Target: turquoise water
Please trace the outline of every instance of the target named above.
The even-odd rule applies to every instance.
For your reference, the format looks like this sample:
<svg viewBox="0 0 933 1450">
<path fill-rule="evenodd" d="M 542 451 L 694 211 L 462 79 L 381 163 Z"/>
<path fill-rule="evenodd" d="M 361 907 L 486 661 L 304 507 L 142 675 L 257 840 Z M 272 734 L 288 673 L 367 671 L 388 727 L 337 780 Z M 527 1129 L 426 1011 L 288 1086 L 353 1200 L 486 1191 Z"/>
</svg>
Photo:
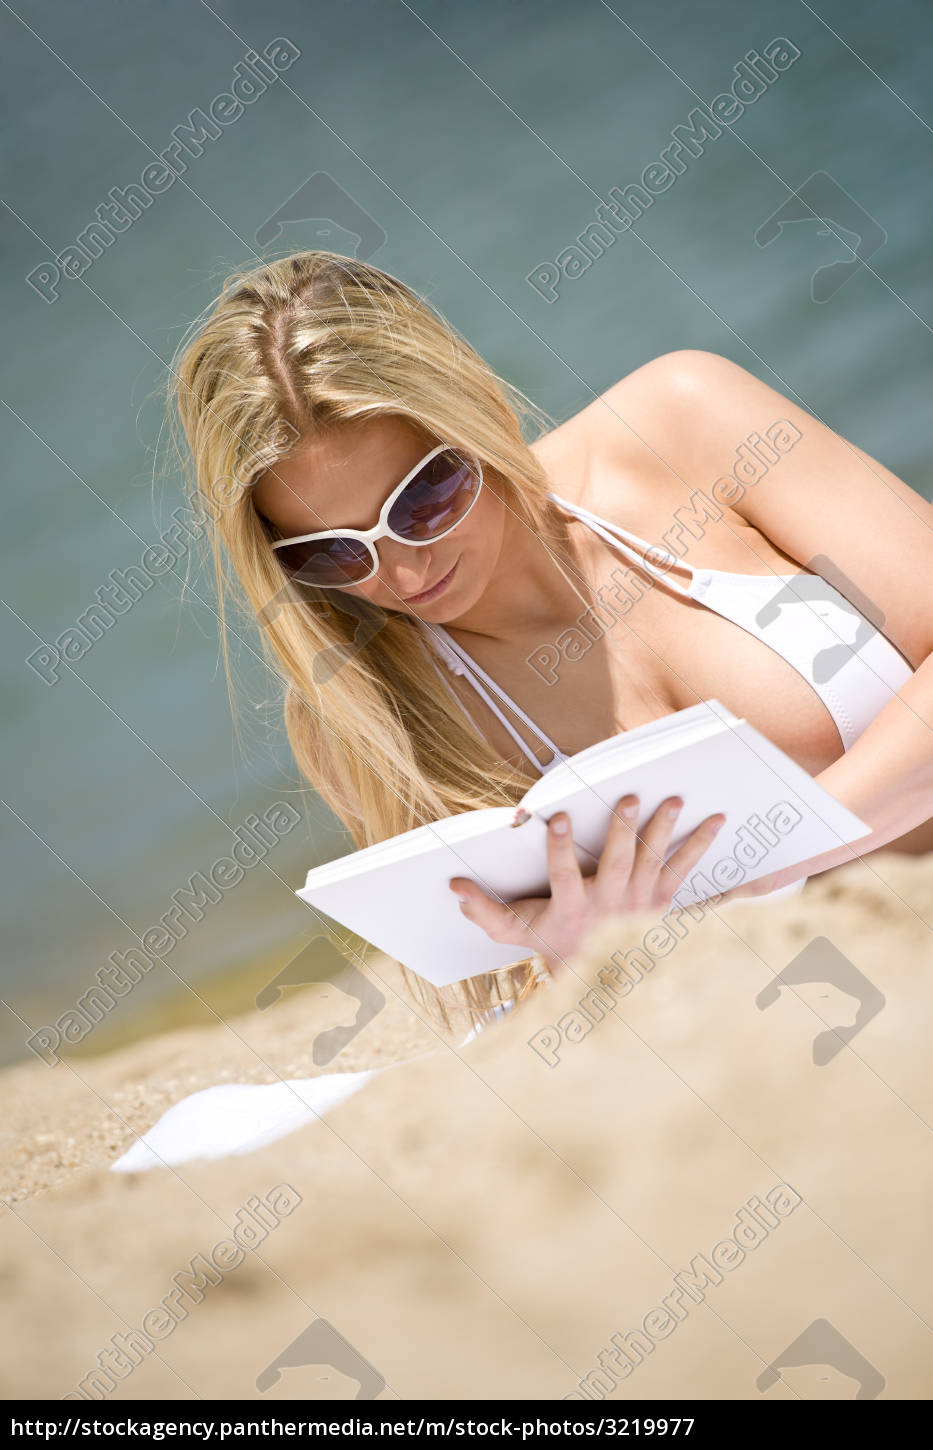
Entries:
<svg viewBox="0 0 933 1450">
<path fill-rule="evenodd" d="M 250 260 L 257 231 L 312 174 L 327 173 L 308 203 L 331 211 L 286 224 L 271 248 L 371 249 L 371 259 L 422 291 L 493 363 L 560 421 L 649 357 L 683 346 L 722 352 L 792 396 L 930 497 L 928 426 L 930 339 L 931 11 L 918 4 L 821 3 L 769 3 L 475 3 L 199 4 L 40 0 L 4 17 L 8 143 L 3 187 L 8 281 L 3 358 L 7 471 L 4 545 L 4 999 L 3 1059 L 23 1056 L 26 1032 L 65 1014 L 113 952 L 124 952 L 170 908 L 172 894 L 230 850 L 230 829 L 286 800 L 306 814 L 202 919 L 82 1043 L 87 1051 L 169 1021 L 198 1020 L 251 1003 L 256 987 L 297 952 L 312 923 L 292 892 L 309 866 L 343 849 L 340 828 L 302 789 L 284 742 L 276 686 L 259 663 L 256 631 L 239 623 L 234 645 L 241 721 L 235 733 L 219 656 L 212 587 L 199 559 L 165 573 L 50 685 L 25 659 L 65 635 L 114 572 L 137 566 L 183 499 L 177 477 L 152 477 L 167 362 L 186 324 L 211 300 L 225 272 Z M 612 190 L 638 180 L 698 104 L 728 90 L 738 61 L 783 35 L 801 54 L 677 176 L 636 223 L 548 301 L 525 277 L 546 277 Z M 151 200 L 78 278 L 55 278 L 51 261 L 86 228 L 113 188 L 130 188 L 190 114 L 230 88 L 238 61 L 283 36 L 301 53 L 189 160 L 184 177 L 163 191 L 155 172 Z M 805 220 L 762 248 L 754 234 L 798 186 L 820 171 L 859 207 L 837 214 L 837 236 Z M 887 237 L 862 268 L 823 304 L 811 300 L 812 273 L 841 256 L 862 213 Z"/>
</svg>

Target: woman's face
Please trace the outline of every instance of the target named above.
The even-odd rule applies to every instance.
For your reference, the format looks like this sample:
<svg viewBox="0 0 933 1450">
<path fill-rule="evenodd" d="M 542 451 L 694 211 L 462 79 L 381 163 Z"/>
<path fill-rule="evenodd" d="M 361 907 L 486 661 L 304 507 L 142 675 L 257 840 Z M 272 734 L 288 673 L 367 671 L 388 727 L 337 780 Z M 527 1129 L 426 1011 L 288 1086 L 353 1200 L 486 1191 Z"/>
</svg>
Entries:
<svg viewBox="0 0 933 1450">
<path fill-rule="evenodd" d="M 380 511 L 391 492 L 438 442 L 400 418 L 380 417 L 342 426 L 315 440 L 298 442 L 288 456 L 259 478 L 253 489 L 254 507 L 286 537 L 342 527 L 364 530 L 376 527 Z M 371 579 L 340 591 L 364 597 L 384 609 L 412 613 L 438 623 L 453 621 L 468 611 L 482 595 L 495 570 L 503 540 L 506 510 L 497 491 L 496 480 L 484 471 L 484 482 L 478 500 L 462 523 L 436 543 L 413 547 L 385 537 L 375 544 L 380 568 Z"/>
</svg>

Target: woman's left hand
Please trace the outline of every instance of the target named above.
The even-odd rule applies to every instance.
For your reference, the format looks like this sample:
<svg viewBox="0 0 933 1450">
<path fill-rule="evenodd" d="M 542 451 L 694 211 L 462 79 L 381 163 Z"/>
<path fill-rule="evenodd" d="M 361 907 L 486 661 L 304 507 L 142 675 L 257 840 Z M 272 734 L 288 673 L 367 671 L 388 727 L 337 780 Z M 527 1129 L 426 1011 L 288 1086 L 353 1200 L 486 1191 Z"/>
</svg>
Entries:
<svg viewBox="0 0 933 1450">
<path fill-rule="evenodd" d="M 494 941 L 541 955 L 553 972 L 580 948 L 592 927 L 603 919 L 668 908 L 689 872 L 705 854 L 726 819 L 721 813 L 706 818 L 667 856 L 683 800 L 679 797 L 666 798 L 638 833 L 639 800 L 630 794 L 616 804 L 595 873 L 584 878 L 576 853 L 569 816 L 562 810 L 549 819 L 547 830 L 547 858 L 550 892 L 547 896 L 520 899 L 508 903 L 494 899 L 468 878 L 454 878 L 449 885 L 458 896 L 463 913 Z"/>
</svg>

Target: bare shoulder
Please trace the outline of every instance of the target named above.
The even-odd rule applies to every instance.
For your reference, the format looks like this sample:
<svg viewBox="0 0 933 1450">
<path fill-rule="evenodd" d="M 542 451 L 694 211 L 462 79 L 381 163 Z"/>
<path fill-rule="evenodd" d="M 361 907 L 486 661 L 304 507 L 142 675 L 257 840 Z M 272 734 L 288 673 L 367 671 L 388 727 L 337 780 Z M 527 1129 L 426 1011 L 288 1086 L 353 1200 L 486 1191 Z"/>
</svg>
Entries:
<svg viewBox="0 0 933 1450">
<path fill-rule="evenodd" d="M 567 498 L 610 516 L 621 507 L 630 516 L 664 508 L 675 496 L 683 502 L 685 483 L 695 489 L 729 467 L 729 448 L 742 441 L 742 418 L 763 418 L 767 410 L 762 394 L 771 392 L 759 380 L 725 357 L 698 350 L 681 350 L 657 356 L 625 376 L 534 446 L 537 453 Z"/>
<path fill-rule="evenodd" d="M 784 394 L 723 355 L 685 349 L 657 357 L 623 378 L 543 441 L 542 461 L 560 485 L 562 468 L 577 491 L 572 500 L 646 538 L 666 537 L 665 529 L 685 511 L 699 509 L 713 523 L 702 530 L 702 561 L 710 567 L 748 569 L 748 544 L 769 569 L 783 559 L 807 569 L 815 559 L 829 559 L 844 576 L 873 599 L 890 623 L 890 636 L 913 661 L 933 652 L 933 506 L 904 480 Z"/>
<path fill-rule="evenodd" d="M 800 404 L 725 356 L 698 350 L 685 350 L 661 355 L 623 378 L 573 420 L 586 437 L 590 490 L 617 497 L 621 480 L 631 471 L 635 492 L 648 503 L 652 498 L 685 500 L 685 490 L 712 490 L 727 512 L 778 539 L 785 533 L 790 496 L 812 514 L 822 498 L 827 511 L 840 506 L 848 489 L 851 504 L 857 489 L 864 511 L 859 523 L 863 530 L 871 508 L 914 520 L 929 532 L 933 519 L 932 506 L 909 485 Z M 755 470 L 747 460 L 755 453 L 766 458 L 783 457 L 779 487 L 760 489 L 749 486 Z M 725 485 L 732 475 L 737 485 L 716 491 L 717 481 Z"/>
</svg>

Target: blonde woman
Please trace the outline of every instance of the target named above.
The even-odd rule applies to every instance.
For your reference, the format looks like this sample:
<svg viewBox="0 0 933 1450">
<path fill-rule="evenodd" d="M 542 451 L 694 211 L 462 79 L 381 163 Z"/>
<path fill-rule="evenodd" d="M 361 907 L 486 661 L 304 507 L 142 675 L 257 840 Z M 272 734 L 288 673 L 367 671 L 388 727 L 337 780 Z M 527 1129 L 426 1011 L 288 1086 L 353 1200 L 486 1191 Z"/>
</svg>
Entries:
<svg viewBox="0 0 933 1450">
<path fill-rule="evenodd" d="M 859 854 L 884 846 L 923 852 L 933 845 L 933 510 L 901 480 L 740 367 L 711 353 L 677 352 L 649 362 L 555 429 L 407 286 L 362 261 L 308 251 L 233 277 L 176 362 L 177 402 L 222 577 L 231 563 L 283 679 L 288 735 L 301 772 L 362 846 L 458 811 L 516 801 L 540 771 L 596 741 L 714 696 L 768 736 L 873 828 Z M 424 1001 L 466 1007 L 474 1022 L 522 997 L 575 950 L 596 919 L 666 905 L 725 818 L 711 816 L 666 859 L 682 801 L 669 799 L 636 836 L 637 801 L 621 800 L 596 876 L 581 878 L 564 815 L 549 825 L 550 895 L 504 906 L 467 879 L 451 881 L 466 915 L 495 940 L 516 946 L 516 966 L 439 994 L 409 976 Z M 744 889 L 759 895 L 854 858 L 847 847 Z M 730 468 L 759 459 L 753 486 Z M 527 443 L 522 423 L 541 435 Z"/>
</svg>

